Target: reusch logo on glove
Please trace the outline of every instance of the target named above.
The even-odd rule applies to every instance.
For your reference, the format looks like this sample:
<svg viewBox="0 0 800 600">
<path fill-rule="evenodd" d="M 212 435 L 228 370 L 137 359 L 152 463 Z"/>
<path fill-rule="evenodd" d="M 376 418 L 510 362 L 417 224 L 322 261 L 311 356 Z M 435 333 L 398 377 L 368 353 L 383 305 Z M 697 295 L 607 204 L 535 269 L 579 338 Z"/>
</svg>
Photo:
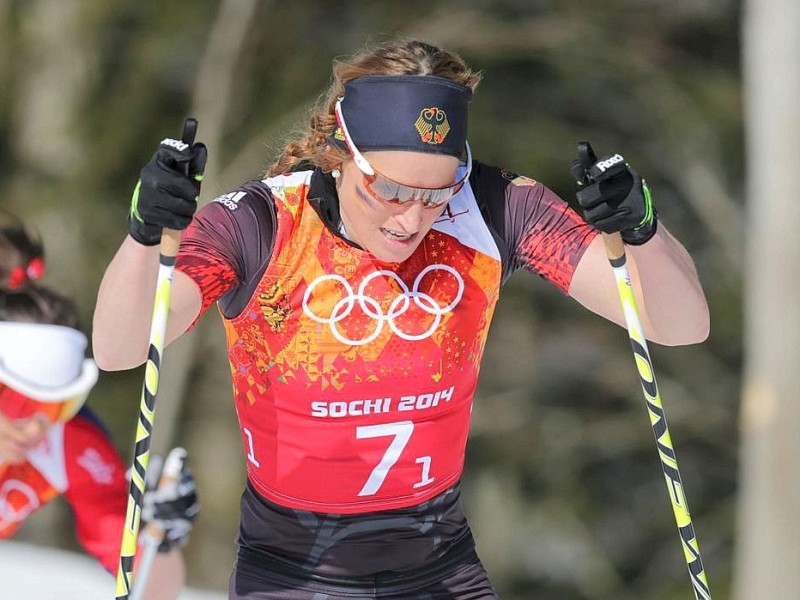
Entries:
<svg viewBox="0 0 800 600">
<path fill-rule="evenodd" d="M 620 154 L 616 154 L 612 156 L 603 160 L 597 162 L 594 166 L 602 172 L 606 171 L 611 167 L 619 163 L 624 162 L 624 158 Z"/>
<path fill-rule="evenodd" d="M 188 144 L 184 142 L 170 138 L 164 138 L 159 144 L 173 147 L 179 151 L 183 151 L 189 148 Z"/>
</svg>

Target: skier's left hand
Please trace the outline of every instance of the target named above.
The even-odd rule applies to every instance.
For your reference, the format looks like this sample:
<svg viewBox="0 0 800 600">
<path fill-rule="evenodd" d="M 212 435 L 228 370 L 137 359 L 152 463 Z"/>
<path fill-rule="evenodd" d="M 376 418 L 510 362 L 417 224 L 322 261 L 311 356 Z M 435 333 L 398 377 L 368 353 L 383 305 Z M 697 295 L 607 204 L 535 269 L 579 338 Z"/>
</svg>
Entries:
<svg viewBox="0 0 800 600">
<path fill-rule="evenodd" d="M 578 186 L 576 197 L 583 210 L 585 221 L 605 233 L 620 233 L 624 242 L 633 245 L 640 245 L 651 239 L 656 232 L 657 224 L 657 215 L 653 205 L 649 188 L 643 178 L 628 165 L 620 154 L 609 155 L 598 159 L 589 142 L 579 142 L 578 147 L 578 158 L 572 162 L 570 171 Z"/>
</svg>

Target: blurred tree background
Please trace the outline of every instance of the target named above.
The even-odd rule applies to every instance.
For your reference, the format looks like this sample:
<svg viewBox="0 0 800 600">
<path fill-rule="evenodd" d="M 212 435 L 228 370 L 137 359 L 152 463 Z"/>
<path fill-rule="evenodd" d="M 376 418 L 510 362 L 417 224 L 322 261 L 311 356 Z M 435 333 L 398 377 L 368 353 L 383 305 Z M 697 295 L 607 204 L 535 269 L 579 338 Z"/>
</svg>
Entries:
<svg viewBox="0 0 800 600">
<path fill-rule="evenodd" d="M 717 598 L 732 597 L 739 448 L 738 416 L 743 356 L 742 293 L 745 162 L 740 63 L 741 5 L 735 0 L 613 0 L 592 3 L 575 0 L 407 0 L 403 2 L 223 0 L 0 0 L 0 203 L 42 232 L 49 266 L 44 282 L 71 294 L 80 304 L 87 332 L 101 275 L 125 234 L 130 195 L 140 170 L 164 136 L 177 136 L 187 114 L 200 119 L 198 138 L 209 145 L 210 159 L 201 200 L 205 202 L 260 173 L 329 82 L 332 60 L 394 35 L 412 36 L 455 50 L 486 75 L 472 103 L 470 141 L 476 158 L 539 179 L 570 201 L 574 194 L 568 171 L 577 140 L 590 139 L 599 153 L 620 152 L 649 180 L 663 222 L 683 241 L 694 257 L 712 310 L 712 336 L 702 345 L 676 348 L 650 347 L 711 588 Z M 537 279 L 521 272 L 505 287 L 487 347 L 464 478 L 465 502 L 483 559 L 503 599 L 665 600 L 691 597 L 690 584 L 626 332 L 590 314 Z M 166 351 L 157 413 L 154 451 L 185 444 L 199 483 L 203 509 L 187 551 L 189 585 L 224 590 L 233 560 L 244 463 L 231 397 L 221 324 L 212 310 L 194 331 Z M 89 402 L 105 420 L 125 458 L 130 458 L 143 371 L 104 373 Z M 65 506 L 57 503 L 25 526 L 23 538 L 50 545 L 75 547 Z"/>
</svg>

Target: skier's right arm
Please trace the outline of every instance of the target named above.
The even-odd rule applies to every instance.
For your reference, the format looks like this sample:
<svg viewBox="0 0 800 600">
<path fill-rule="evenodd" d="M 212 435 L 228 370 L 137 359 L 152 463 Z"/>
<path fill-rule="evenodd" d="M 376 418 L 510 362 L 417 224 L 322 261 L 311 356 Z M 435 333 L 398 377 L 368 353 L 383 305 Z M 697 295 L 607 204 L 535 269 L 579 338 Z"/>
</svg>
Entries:
<svg viewBox="0 0 800 600">
<path fill-rule="evenodd" d="M 95 360 L 103 370 L 118 370 L 132 368 L 143 363 L 147 357 L 149 335 L 159 262 L 159 242 L 163 228 L 182 230 L 188 226 L 195 211 L 207 153 L 204 145 L 199 143 L 190 144 L 166 138 L 142 171 L 133 195 L 129 220 L 129 233 L 104 274 L 99 290 L 93 320 L 93 351 Z M 182 334 L 198 315 L 201 307 L 201 293 L 197 286 L 187 275 L 174 271 L 169 314 L 167 321 L 166 344 Z"/>
</svg>

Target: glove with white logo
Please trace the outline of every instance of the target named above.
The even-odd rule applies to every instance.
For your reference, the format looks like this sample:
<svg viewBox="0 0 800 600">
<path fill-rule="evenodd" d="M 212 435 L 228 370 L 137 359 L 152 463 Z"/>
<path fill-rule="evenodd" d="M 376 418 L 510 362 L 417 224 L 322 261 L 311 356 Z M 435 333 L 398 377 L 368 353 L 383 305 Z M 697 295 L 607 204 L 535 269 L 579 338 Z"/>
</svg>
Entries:
<svg viewBox="0 0 800 600">
<path fill-rule="evenodd" d="M 139 243 L 150 246 L 159 244 L 163 228 L 182 230 L 188 226 L 196 209 L 203 174 L 207 159 L 207 149 L 203 143 L 194 143 L 197 122 L 193 119 L 186 119 L 182 140 L 167 138 L 162 141 L 150 161 L 141 171 L 139 181 L 134 190 L 129 217 L 129 233 Z"/>
<path fill-rule="evenodd" d="M 598 160 L 589 142 L 578 142 L 578 158 L 572 162 L 570 171 L 578 186 L 576 197 L 583 210 L 586 222 L 605 233 L 619 232 L 624 242 L 631 245 L 642 245 L 655 235 L 657 227 L 657 214 L 653 205 L 649 188 L 644 180 L 628 166 L 623 157 L 618 154 L 606 156 Z"/>
<path fill-rule="evenodd" d="M 161 539 L 158 552 L 168 552 L 174 547 L 183 547 L 187 543 L 189 534 L 200 509 L 195 481 L 186 463 L 186 451 L 182 448 L 174 448 L 163 461 L 157 454 L 151 457 L 147 473 L 147 490 L 143 496 L 142 521 L 146 526 L 146 532 Z"/>
</svg>

